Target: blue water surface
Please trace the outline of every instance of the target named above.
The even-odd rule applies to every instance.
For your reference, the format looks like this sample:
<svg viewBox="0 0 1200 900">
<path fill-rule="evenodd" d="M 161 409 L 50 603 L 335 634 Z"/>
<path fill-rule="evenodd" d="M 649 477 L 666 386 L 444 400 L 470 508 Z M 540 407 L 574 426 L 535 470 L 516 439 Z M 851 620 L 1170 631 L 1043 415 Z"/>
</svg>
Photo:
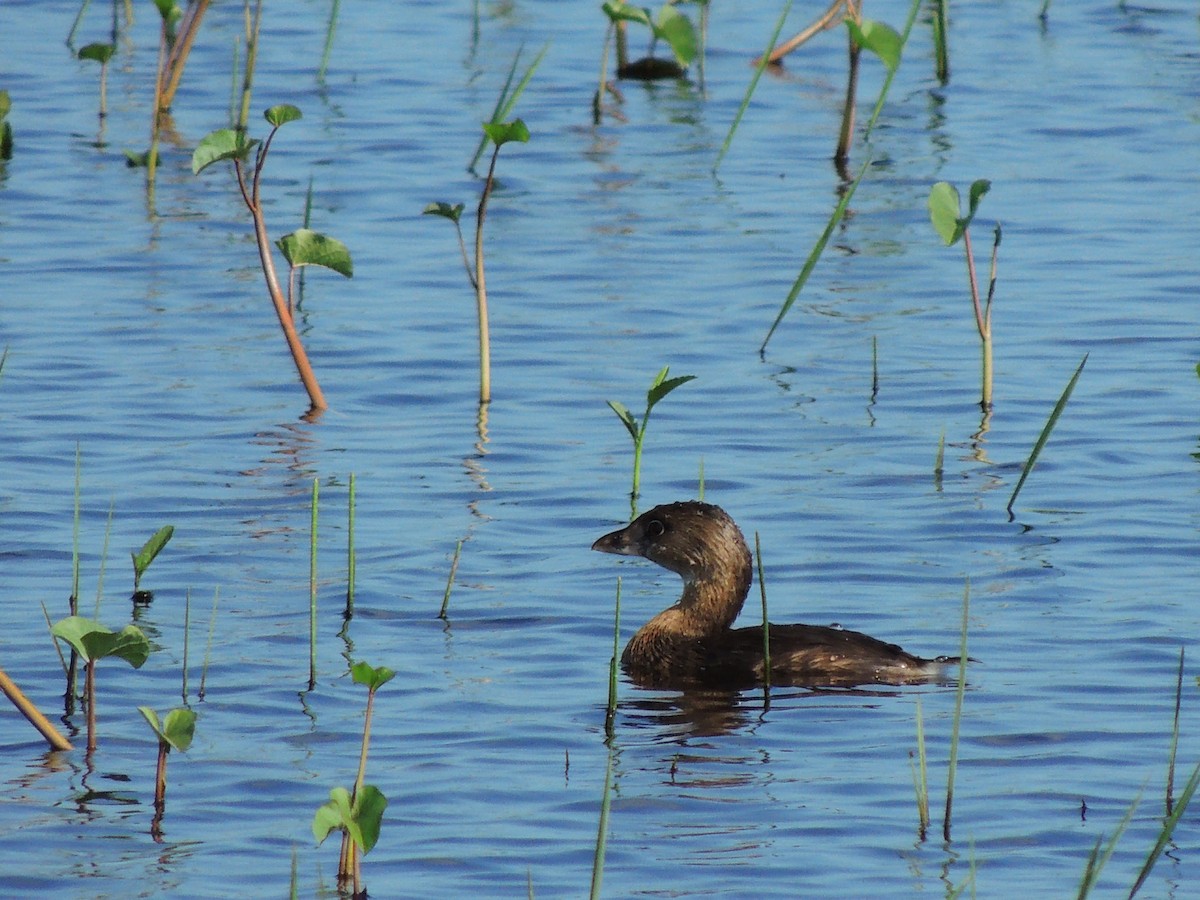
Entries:
<svg viewBox="0 0 1200 900">
<path fill-rule="evenodd" d="M 0 8 L 0 87 L 11 95 L 15 151 L 0 172 L 0 618 L 0 665 L 81 749 L 53 755 L 13 709 L 0 709 L 0 883 L 6 896 L 279 896 L 335 893 L 337 840 L 314 846 L 312 813 L 357 771 L 366 692 L 346 675 L 348 659 L 390 666 L 398 676 L 377 694 L 366 777 L 390 799 L 379 841 L 362 866 L 372 897 L 579 896 L 589 891 L 607 765 L 604 719 L 617 576 L 622 582 L 622 639 L 678 595 L 678 578 L 645 562 L 590 554 L 591 541 L 629 518 L 631 442 L 605 400 L 640 409 L 658 369 L 697 376 L 654 409 L 643 460 L 641 508 L 703 492 L 761 539 L 772 619 L 844 624 L 928 655 L 958 653 L 964 593 L 970 591 L 968 675 L 949 841 L 942 834 L 955 688 L 944 686 L 701 696 L 646 691 L 622 680 L 613 741 L 603 896 L 835 897 L 940 895 L 972 879 L 980 896 L 1074 896 L 1096 841 L 1108 841 L 1141 797 L 1098 884 L 1105 895 L 1132 888 L 1162 826 L 1181 648 L 1184 660 L 1174 795 L 1200 761 L 1195 655 L 1200 327 L 1197 200 L 1200 87 L 1194 8 L 1061 3 L 1040 23 L 1036 3 L 964 3 L 951 8 L 949 83 L 934 79 L 929 21 L 920 17 L 871 138 L 861 137 L 884 70 L 864 55 L 851 172 L 868 171 L 803 291 L 761 355 L 760 345 L 844 187 L 832 162 L 847 68 L 844 33 L 822 34 L 762 79 L 717 175 L 711 170 L 780 8 L 713 4 L 703 82 L 621 83 L 623 103 L 592 125 L 606 20 L 595 5 L 532 0 L 473 3 L 341 4 L 326 82 L 316 80 L 330 3 L 266 4 L 250 130 L 265 137 L 262 108 L 292 102 L 305 116 L 277 134 L 262 186 L 273 239 L 299 227 L 311 182 L 313 226 L 350 246 L 355 277 L 309 270 L 298 321 L 331 409 L 312 421 L 264 289 L 249 219 L 226 166 L 191 174 L 191 153 L 205 133 L 228 124 L 233 52 L 243 53 L 241 4 L 212 5 L 174 102 L 154 191 L 123 155 L 147 149 L 159 20 L 138 3 L 108 71 L 108 118 L 97 121 L 99 68 L 63 46 L 79 3 L 11 1 Z M 533 137 L 503 148 L 485 230 L 494 398 L 479 421 L 476 310 L 451 223 L 420 214 L 430 201 L 462 202 L 469 244 L 484 170 L 466 168 L 517 52 L 517 77 L 544 46 L 545 56 L 515 108 Z M 134 618 L 157 649 L 140 671 L 110 660 L 97 667 L 99 749 L 87 760 L 81 712 L 63 718 L 63 678 L 44 623 L 67 615 L 79 453 L 81 611 L 117 628 Z M 995 411 L 979 410 L 979 352 L 961 244 L 945 248 L 927 220 L 930 185 L 992 180 L 971 233 L 985 282 L 994 223 L 1003 225 L 995 304 Z M 136 706 L 166 710 L 186 701 L 199 715 L 194 746 L 172 756 L 161 840 L 151 833 L 156 745 Z M 1200 819 L 1188 808 L 1138 896 L 1181 897 L 1196 893 Z M 1043 423 L 1086 354 L 1078 386 L 1010 516 L 1005 507 Z M 165 523 L 176 535 L 143 579 L 153 604 L 133 610 L 128 555 Z M 317 685 L 308 683 L 310 504 L 319 482 Z M 933 824 L 921 837 L 912 782 L 919 701 L 928 751 Z M 355 475 L 356 596 L 346 625 L 348 488 Z M 74 46 L 110 38 L 110 6 L 90 4 Z M 446 621 L 437 618 L 458 541 L 462 550 Z M 900 28 L 909 10 L 893 3 L 865 13 Z"/>
</svg>

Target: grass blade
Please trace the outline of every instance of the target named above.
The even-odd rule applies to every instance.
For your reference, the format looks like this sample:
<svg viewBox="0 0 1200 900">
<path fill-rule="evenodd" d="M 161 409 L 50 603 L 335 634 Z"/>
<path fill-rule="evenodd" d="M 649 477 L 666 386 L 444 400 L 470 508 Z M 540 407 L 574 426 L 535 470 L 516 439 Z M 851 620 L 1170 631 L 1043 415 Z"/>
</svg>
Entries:
<svg viewBox="0 0 1200 900">
<path fill-rule="evenodd" d="M 952 728 L 948 769 L 947 791 L 943 829 L 943 839 L 948 842 L 951 834 L 951 815 L 959 747 L 959 737 L 965 686 L 965 681 L 967 658 L 967 638 L 970 592 L 970 581 L 968 577 L 964 588 L 958 682 Z"/>
<path fill-rule="evenodd" d="M 1154 846 L 1151 850 L 1128 896 L 1134 897 L 1146 881 L 1171 837 L 1175 828 L 1200 784 L 1200 763 L 1192 773 L 1172 813 L 1165 821 Z"/>
<path fill-rule="evenodd" d="M 792 6 L 793 0 L 788 0 L 778 19 L 767 46 L 761 56 L 746 90 L 745 94 L 722 145 L 712 169 L 715 176 L 732 142 L 734 135 L 747 108 L 753 93 L 762 74 L 770 62 L 770 54 L 776 43 Z"/>
<path fill-rule="evenodd" d="M 1007 505 L 1007 510 L 1011 516 L 1013 506 L 1018 495 L 1064 409 L 1087 362 L 1088 354 L 1085 355 L 1063 392 L 1051 413 L 1037 440 L 1025 465 Z"/>
<path fill-rule="evenodd" d="M 760 356 L 765 352 L 766 346 L 778 326 L 795 301 L 808 279 L 836 227 L 843 217 L 847 207 L 871 161 L 869 157 L 864 163 L 857 176 L 845 190 L 821 236 L 815 244 L 791 289 L 782 307 L 759 348 Z"/>
<path fill-rule="evenodd" d="M 610 741 L 613 736 L 617 698 L 617 671 L 619 655 L 621 580 L 619 576 L 617 582 L 614 621 L 613 648 L 613 654 L 610 660 L 608 690 L 608 697 L 605 722 L 605 730 L 606 736 Z"/>
</svg>

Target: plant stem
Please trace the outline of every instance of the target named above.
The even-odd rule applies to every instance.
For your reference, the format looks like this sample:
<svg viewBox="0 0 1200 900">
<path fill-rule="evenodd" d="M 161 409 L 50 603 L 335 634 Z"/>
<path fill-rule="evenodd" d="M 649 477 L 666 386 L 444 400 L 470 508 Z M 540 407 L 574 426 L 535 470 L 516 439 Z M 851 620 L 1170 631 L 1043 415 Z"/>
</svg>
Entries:
<svg viewBox="0 0 1200 900">
<path fill-rule="evenodd" d="M 621 580 L 619 575 L 617 581 L 614 622 L 613 654 L 610 660 L 608 691 L 608 697 L 605 722 L 605 729 L 606 737 L 611 740 L 614 733 L 615 714 L 617 702 L 617 666 L 619 655 Z"/>
<path fill-rule="evenodd" d="M 450 569 L 445 590 L 442 604 L 438 616 L 439 619 L 446 620 L 451 592 L 459 562 L 463 541 L 460 539 L 457 543 Z"/>
<path fill-rule="evenodd" d="M 73 750 L 72 744 L 65 738 L 58 731 L 23 693 L 1 668 L 0 671 L 0 689 L 26 718 L 39 732 L 44 737 L 54 750 Z"/>
<path fill-rule="evenodd" d="M 763 678 L 764 692 L 769 695 L 771 683 L 770 627 L 768 616 L 768 608 L 760 541 L 758 532 L 755 531 L 755 550 L 762 608 L 763 652 Z"/>
<path fill-rule="evenodd" d="M 96 748 L 96 727 L 94 673 L 96 661 L 91 659 L 85 665 L 85 701 L 87 705 L 86 719 L 87 723 L 87 754 L 89 758 Z"/>
<path fill-rule="evenodd" d="M 253 177 L 251 190 L 247 192 L 241 161 L 234 159 L 235 170 L 244 200 L 252 216 L 260 260 L 270 297 L 301 380 L 309 396 L 313 411 L 326 410 L 328 406 L 297 331 L 287 302 L 281 290 L 273 260 L 270 241 L 259 197 L 259 189 L 262 168 L 274 130 L 260 149 Z"/>
<path fill-rule="evenodd" d="M 951 814 L 959 747 L 959 736 L 963 702 L 965 691 L 965 678 L 967 659 L 967 640 L 970 588 L 970 581 L 968 577 L 964 589 L 960 647 L 958 682 L 952 728 L 948 769 L 946 802 L 943 826 L 943 839 L 949 843 L 951 836 Z"/>
<path fill-rule="evenodd" d="M 480 404 L 489 403 L 491 398 L 490 377 L 490 344 L 483 250 L 483 231 L 488 200 L 494 184 L 494 173 L 500 149 L 498 144 L 494 150 L 477 212 L 475 243 L 475 284 L 479 325 L 480 367 Z"/>
<path fill-rule="evenodd" d="M 310 667 L 308 689 L 314 690 L 316 682 L 317 603 L 317 558 L 319 479 L 314 477 L 311 496 L 310 568 Z"/>
<path fill-rule="evenodd" d="M 157 108 L 159 112 L 166 112 L 171 105 L 201 22 L 211 0 L 196 0 L 187 5 L 183 22 L 175 43 L 167 59 L 165 72 L 167 78 L 158 100 Z"/>
<path fill-rule="evenodd" d="M 346 618 L 352 617 L 355 593 L 356 567 L 356 556 L 354 538 L 356 495 L 355 473 L 351 472 L 349 478 L 347 541 L 347 595 Z"/>
<path fill-rule="evenodd" d="M 158 747 L 158 754 L 155 783 L 155 795 L 154 804 L 157 811 L 161 812 L 165 806 L 166 774 L 169 743 L 160 739 Z"/>
<path fill-rule="evenodd" d="M 848 77 L 841 129 L 834 159 L 839 168 L 844 167 L 849 158 L 849 149 L 853 140 L 858 76 L 861 53 L 861 48 L 851 34 L 848 38 L 849 47 L 848 54 Z M 851 5 L 849 9 L 854 13 L 854 18 L 858 22 L 857 8 Z"/>
</svg>

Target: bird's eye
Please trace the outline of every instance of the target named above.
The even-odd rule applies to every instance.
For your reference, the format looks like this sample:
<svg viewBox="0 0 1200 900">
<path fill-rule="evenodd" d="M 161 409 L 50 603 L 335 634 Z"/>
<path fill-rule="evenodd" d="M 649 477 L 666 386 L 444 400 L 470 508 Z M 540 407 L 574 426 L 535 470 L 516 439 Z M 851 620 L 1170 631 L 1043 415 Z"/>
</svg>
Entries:
<svg viewBox="0 0 1200 900">
<path fill-rule="evenodd" d="M 646 530 L 647 535 L 652 538 L 657 538 L 664 534 L 666 529 L 662 521 L 655 519 L 647 523 Z"/>
</svg>

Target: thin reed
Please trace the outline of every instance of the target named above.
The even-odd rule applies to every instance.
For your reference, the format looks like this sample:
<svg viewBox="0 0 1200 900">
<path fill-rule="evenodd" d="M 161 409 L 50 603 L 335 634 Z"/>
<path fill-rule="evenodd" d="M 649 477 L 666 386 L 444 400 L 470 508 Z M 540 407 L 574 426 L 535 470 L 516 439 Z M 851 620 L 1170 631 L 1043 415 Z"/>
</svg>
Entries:
<svg viewBox="0 0 1200 900">
<path fill-rule="evenodd" d="M 318 533 L 319 479 L 314 477 L 312 486 L 310 517 L 310 547 L 309 592 L 310 602 L 309 615 L 310 635 L 309 669 L 308 690 L 314 690 L 316 683 L 317 603 L 317 557 Z"/>
<path fill-rule="evenodd" d="M 766 48 L 760 57 L 742 100 L 728 131 L 712 168 L 712 172 L 715 176 L 730 147 L 735 134 L 763 72 L 771 61 L 770 53 L 777 41 L 792 6 L 793 0 L 787 0 L 772 32 Z"/>
<path fill-rule="evenodd" d="M 947 789 L 943 828 L 943 839 L 948 842 L 951 838 L 951 818 L 956 772 L 959 750 L 959 737 L 966 680 L 968 620 L 970 596 L 970 581 L 968 577 L 964 588 L 960 644 L 959 653 L 959 670 L 951 737 L 947 781 Z"/>
<path fill-rule="evenodd" d="M 844 216 L 849 203 L 871 162 L 869 158 L 861 168 L 857 176 L 842 191 L 841 198 L 835 207 L 825 228 L 810 252 L 782 306 L 759 348 L 760 356 L 764 354 L 767 344 L 803 289 L 837 226 Z"/>
<path fill-rule="evenodd" d="M 915 706 L 917 751 L 915 763 L 910 751 L 910 765 L 912 769 L 919 822 L 918 836 L 921 841 L 925 840 L 930 820 L 927 757 L 921 700 L 918 695 Z"/>
<path fill-rule="evenodd" d="M 1052 431 L 1063 411 L 1087 362 L 1088 354 L 1085 354 L 1061 395 L 1042 430 L 1026 462 L 1006 508 L 1011 517 L 1013 506 L 1019 493 L 1042 451 Z"/>
<path fill-rule="evenodd" d="M 209 665 L 214 638 L 219 598 L 219 586 L 214 591 L 214 598 L 206 644 L 205 654 L 201 672 L 201 676 L 198 691 L 198 700 L 203 701 L 206 694 L 206 678 Z"/>
<path fill-rule="evenodd" d="M 600 900 L 607 841 L 608 823 L 611 803 L 612 771 L 615 748 L 609 740 L 606 768 L 593 860 L 593 866 L 589 896 L 590 900 Z"/>
<path fill-rule="evenodd" d="M 765 694 L 769 694 L 771 683 L 770 625 L 768 615 L 768 606 L 759 532 L 755 531 L 755 551 L 758 579 L 760 590 L 762 613 L 763 661 L 763 685 Z"/>
<path fill-rule="evenodd" d="M 460 539 L 457 542 L 450 569 L 438 618 L 443 620 L 447 619 L 449 601 L 459 562 L 461 552 L 464 540 Z"/>
<path fill-rule="evenodd" d="M 356 570 L 355 529 L 356 497 L 356 485 L 355 474 L 351 472 L 349 478 L 348 501 L 347 544 L 347 579 L 346 618 L 352 617 L 353 612 L 355 593 Z"/>
<path fill-rule="evenodd" d="M 617 582 L 614 618 L 613 641 L 613 650 L 609 666 L 608 693 L 605 722 L 606 739 L 611 740 L 613 736 L 617 703 L 617 673 L 619 656 L 620 630 L 621 579 L 618 575 Z"/>
</svg>

